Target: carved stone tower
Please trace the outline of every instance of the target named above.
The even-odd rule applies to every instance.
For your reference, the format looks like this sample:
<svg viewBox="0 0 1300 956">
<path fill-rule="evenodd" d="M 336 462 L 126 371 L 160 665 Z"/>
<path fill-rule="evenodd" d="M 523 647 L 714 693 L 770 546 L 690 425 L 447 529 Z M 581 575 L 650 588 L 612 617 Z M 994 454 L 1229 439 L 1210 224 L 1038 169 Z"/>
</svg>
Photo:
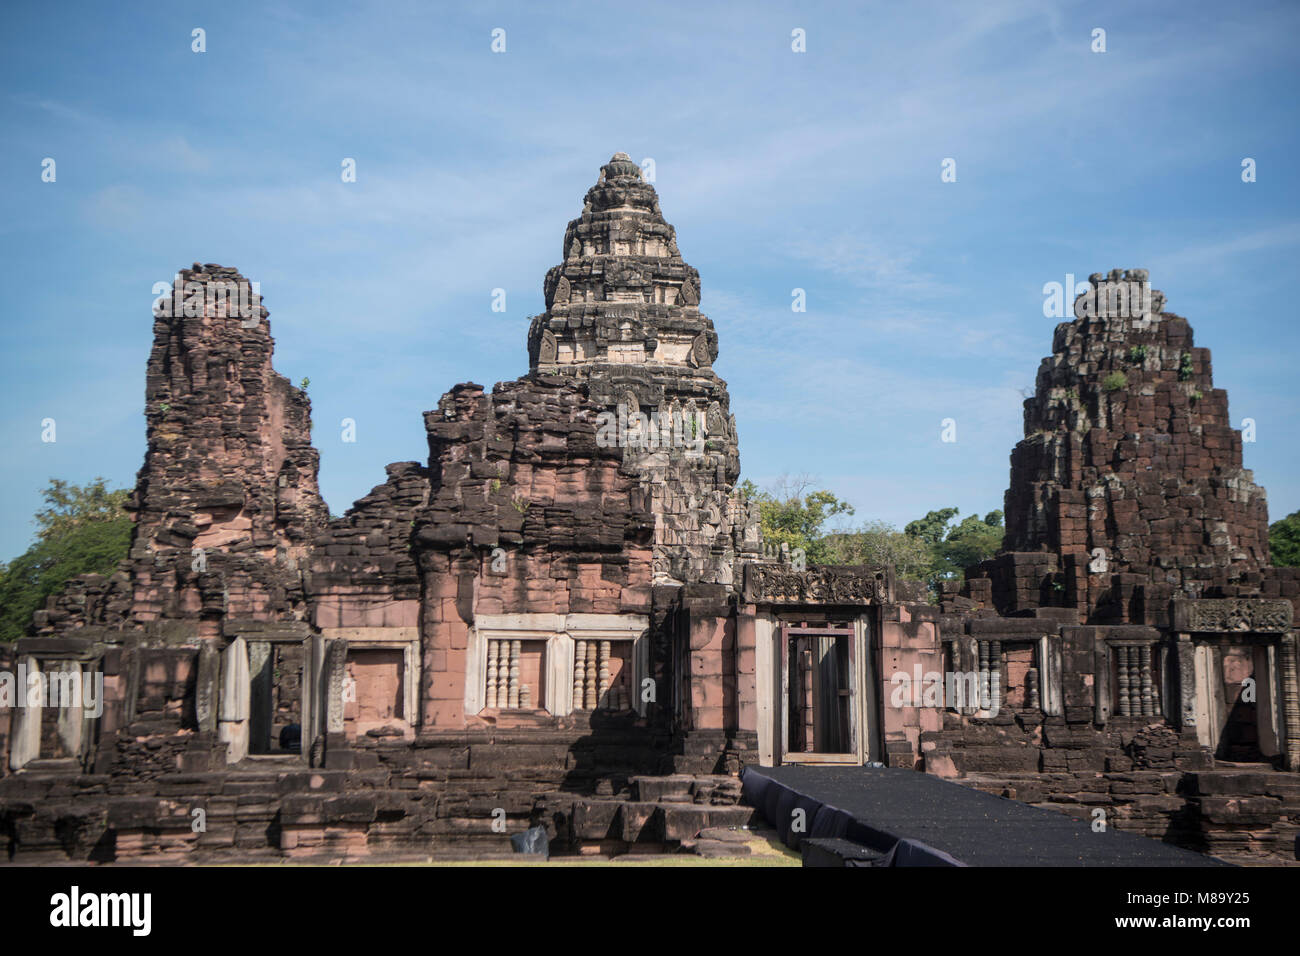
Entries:
<svg viewBox="0 0 1300 956">
<path fill-rule="evenodd" d="M 1037 604 L 1041 575 L 1016 572 L 1014 585 L 1005 559 L 1013 555 L 1026 567 L 1031 552 L 1056 554 L 1062 579 L 1055 584 L 1067 604 L 1086 608 L 1091 619 L 1164 622 L 1164 608 L 1171 597 L 1195 597 L 1226 586 L 1257 586 L 1268 557 L 1266 497 L 1242 462 L 1242 435 L 1229 421 L 1226 391 L 1213 386 L 1209 349 L 1195 347 L 1187 320 L 1164 309 L 1164 294 L 1150 289 L 1147 270 L 1137 269 L 1090 276 L 1091 289 L 1075 302 L 1075 319 L 1056 327 L 1052 356 L 1042 361 L 1034 394 L 1025 404 L 1025 437 L 1012 452 L 1003 559 L 990 562 L 990 569 L 1005 565 L 993 590 L 1001 611 L 1012 611 Z"/>
<path fill-rule="evenodd" d="M 624 466 L 641 479 L 650 497 L 655 517 L 654 570 L 657 583 L 732 583 L 737 553 L 753 554 L 759 548 L 756 521 L 731 493 L 739 473 L 738 439 L 725 382 L 713 372 L 719 342 L 711 320 L 700 312 L 700 274 L 681 259 L 674 229 L 662 216 L 655 191 L 626 153 L 616 153 L 587 193 L 581 216 L 569 223 L 564 239 L 564 262 L 548 271 L 543 288 L 548 311 L 532 319 L 528 341 L 531 372 L 576 379 L 588 385 L 592 401 L 607 411 L 605 438 L 624 448 Z"/>
</svg>

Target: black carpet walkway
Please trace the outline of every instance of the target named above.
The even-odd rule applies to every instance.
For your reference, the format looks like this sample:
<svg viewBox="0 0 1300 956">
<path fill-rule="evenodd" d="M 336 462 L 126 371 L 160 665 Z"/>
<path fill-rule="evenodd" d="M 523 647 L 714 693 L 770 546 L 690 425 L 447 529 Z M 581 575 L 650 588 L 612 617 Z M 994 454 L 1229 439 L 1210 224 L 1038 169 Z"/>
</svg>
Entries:
<svg viewBox="0 0 1300 956">
<path fill-rule="evenodd" d="M 942 854 L 968 866 L 1222 866 L 1220 861 L 1152 839 L 1111 829 L 1100 832 L 1059 812 L 1037 808 L 914 771 L 866 767 L 785 766 L 774 768 L 747 768 L 742 778 L 745 801 L 759 810 L 787 844 L 797 848 L 803 838 L 845 838 L 879 851 L 889 851 L 898 844 L 923 865 L 944 865 Z M 796 809 L 803 809 L 804 833 L 790 832 Z M 940 855 L 927 854 L 927 847 L 940 851 Z"/>
</svg>

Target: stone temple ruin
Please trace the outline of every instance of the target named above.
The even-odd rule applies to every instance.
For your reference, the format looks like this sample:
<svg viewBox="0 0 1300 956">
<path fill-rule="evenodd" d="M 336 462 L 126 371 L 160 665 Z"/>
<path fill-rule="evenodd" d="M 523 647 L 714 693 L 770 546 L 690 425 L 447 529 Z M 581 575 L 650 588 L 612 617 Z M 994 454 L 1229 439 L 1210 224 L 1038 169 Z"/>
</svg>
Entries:
<svg viewBox="0 0 1300 956">
<path fill-rule="evenodd" d="M 387 466 L 387 480 L 334 519 L 319 496 L 308 396 L 274 371 L 267 310 L 213 292 L 248 285 L 234 268 L 195 264 L 157 304 L 146 390 L 148 448 L 130 505 L 136 523 L 130 554 L 113 575 L 79 577 L 35 615 L 32 635 L 3 650 L 0 666 L 39 686 L 103 676 L 102 707 L 72 695 L 0 710 L 0 831 L 16 861 L 307 858 L 498 851 L 528 825 L 546 825 L 554 848 L 578 851 L 674 847 L 709 827 L 748 823 L 736 774 L 745 765 L 880 763 L 940 775 L 1046 807 L 1105 807 L 1115 825 L 1230 858 L 1291 859 L 1300 804 L 1300 705 L 1293 620 L 1300 589 L 1295 569 L 1269 567 L 1265 495 L 1242 465 L 1242 445 L 1204 350 L 1157 292 L 1137 315 L 1099 307 L 1060 325 L 1025 410 L 1025 437 L 1013 451 L 1004 550 L 943 591 L 938 607 L 887 567 L 798 567 L 762 545 L 755 508 L 738 496 L 739 442 L 725 384 L 713 370 L 719 339 L 700 307 L 701 287 L 641 170 L 621 152 L 603 167 L 544 282 L 546 311 L 530 321 L 527 376 L 492 388 L 458 384 L 424 415 L 428 457 Z M 1093 276 L 1093 286 L 1147 280 L 1137 271 Z"/>
</svg>

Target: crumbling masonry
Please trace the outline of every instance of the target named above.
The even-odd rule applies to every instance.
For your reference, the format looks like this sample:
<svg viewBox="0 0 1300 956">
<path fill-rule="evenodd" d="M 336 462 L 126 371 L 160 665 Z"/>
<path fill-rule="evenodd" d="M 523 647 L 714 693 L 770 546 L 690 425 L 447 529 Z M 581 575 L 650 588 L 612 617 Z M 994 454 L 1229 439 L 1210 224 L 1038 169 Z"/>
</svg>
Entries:
<svg viewBox="0 0 1300 956">
<path fill-rule="evenodd" d="M 80 577 L 36 615 L 31 636 L 4 650 L 0 665 L 16 674 L 103 676 L 102 713 L 69 698 L 0 709 L 0 829 L 16 861 L 318 858 L 499 852 L 526 825 L 546 825 L 558 850 L 671 848 L 711 826 L 748 823 L 734 774 L 746 764 L 874 762 L 935 773 L 1068 812 L 1103 807 L 1112 823 L 1231 858 L 1291 858 L 1300 806 L 1300 719 L 1293 620 L 1300 582 L 1292 569 L 1269 568 L 1265 496 L 1242 466 L 1242 442 L 1189 327 L 1155 292 L 1137 312 L 1100 297 L 1060 325 L 1025 410 L 1025 438 L 1013 451 L 1005 549 L 931 604 L 889 568 L 799 567 L 763 549 L 755 508 L 737 495 L 738 437 L 697 272 L 684 262 L 652 188 L 624 153 L 603 167 L 543 284 L 546 309 L 528 328 L 529 374 L 493 389 L 458 384 L 425 417 L 427 459 L 388 465 L 386 481 L 333 520 L 318 493 L 308 397 L 273 370 L 268 314 L 259 301 L 216 293 L 249 285 L 233 268 L 195 264 L 157 304 L 146 392 L 148 449 L 130 505 L 136 522 L 130 555 L 113 575 Z M 1094 287 L 1148 280 L 1137 270 L 1091 277 Z M 948 675 L 948 692 L 935 697 L 928 675 Z"/>
</svg>

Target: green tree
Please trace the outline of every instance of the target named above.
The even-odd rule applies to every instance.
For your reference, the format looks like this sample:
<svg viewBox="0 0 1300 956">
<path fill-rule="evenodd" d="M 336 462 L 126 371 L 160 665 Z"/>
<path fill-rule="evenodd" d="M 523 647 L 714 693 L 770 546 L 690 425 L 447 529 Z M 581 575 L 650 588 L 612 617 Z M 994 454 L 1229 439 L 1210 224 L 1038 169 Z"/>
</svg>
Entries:
<svg viewBox="0 0 1300 956">
<path fill-rule="evenodd" d="M 940 556 L 953 576 L 960 576 L 969 567 L 995 555 L 1001 546 L 1004 533 L 1002 511 L 997 510 L 987 513 L 982 520 L 976 515 L 968 516 L 949 531 L 939 550 Z"/>
<path fill-rule="evenodd" d="M 111 574 L 129 550 L 133 521 L 122 507 L 128 494 L 126 490 L 108 491 L 103 480 L 98 478 L 89 485 L 77 486 L 53 478 L 42 494 L 47 506 L 36 514 L 37 540 L 23 555 L 0 567 L 0 640 L 13 641 L 29 632 L 33 613 L 42 607 L 49 596 L 63 589 L 71 578 L 84 573 Z"/>
<path fill-rule="evenodd" d="M 1284 566 L 1291 567 L 1300 566 L 1300 511 L 1296 511 L 1269 526 L 1269 538 L 1271 561 L 1272 566 Z"/>
<path fill-rule="evenodd" d="M 115 519 L 127 516 L 124 507 L 130 491 L 125 489 L 109 491 L 105 478 L 97 477 L 86 485 L 80 486 L 58 479 L 50 479 L 49 487 L 41 492 L 46 506 L 37 512 L 34 521 L 38 526 L 37 537 L 46 542 L 90 522 Z"/>
<path fill-rule="evenodd" d="M 807 564 L 825 564 L 831 561 L 830 551 L 825 537 L 825 524 L 836 516 L 854 514 L 853 507 L 827 490 L 808 491 L 811 479 L 782 477 L 771 489 L 760 490 L 748 479 L 741 486 L 745 496 L 759 504 L 761 530 L 765 542 L 773 545 L 788 544 L 791 550 L 803 548 Z"/>
<path fill-rule="evenodd" d="M 923 518 L 908 523 L 903 530 L 905 534 L 920 539 L 935 548 L 942 542 L 948 523 L 959 513 L 959 509 L 951 507 L 928 512 Z"/>
<path fill-rule="evenodd" d="M 898 530 L 887 522 L 877 520 L 867 522 L 856 530 L 829 534 L 824 539 L 830 564 L 859 564 L 877 567 L 892 564 L 899 579 L 922 580 L 928 578 L 933 561 L 932 547 L 920 538 Z"/>
<path fill-rule="evenodd" d="M 964 569 L 996 554 L 1001 545 L 1003 534 L 1003 513 L 999 510 L 989 512 L 982 519 L 977 515 L 970 515 L 954 526 L 949 525 L 960 509 L 950 507 L 932 511 L 905 526 L 903 533 L 925 543 L 931 553 L 928 570 L 921 577 L 928 582 L 933 597 L 937 597 L 940 581 L 961 579 Z"/>
</svg>

